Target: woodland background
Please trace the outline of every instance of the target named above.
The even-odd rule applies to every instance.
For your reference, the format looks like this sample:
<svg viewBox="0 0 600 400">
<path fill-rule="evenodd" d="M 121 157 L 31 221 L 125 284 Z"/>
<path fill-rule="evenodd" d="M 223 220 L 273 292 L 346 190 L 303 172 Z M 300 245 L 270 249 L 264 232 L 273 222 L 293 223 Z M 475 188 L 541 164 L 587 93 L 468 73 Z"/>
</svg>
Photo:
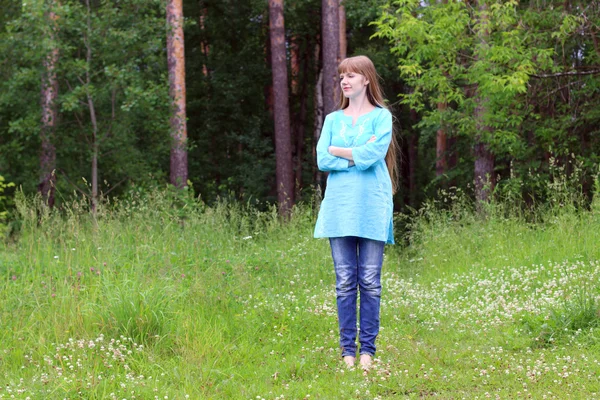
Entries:
<svg viewBox="0 0 600 400">
<path fill-rule="evenodd" d="M 75 193 L 89 197 L 91 210 L 103 196 L 122 196 L 170 182 L 181 187 L 185 183 L 208 204 L 221 197 L 264 206 L 278 201 L 284 213 L 290 203 L 311 200 L 324 180 L 316 169 L 314 149 L 324 115 L 335 108 L 335 65 L 345 54 L 370 56 L 377 67 L 394 114 L 402 148 L 400 189 L 394 199 L 397 212 L 417 207 L 444 188 L 459 187 L 477 201 L 487 201 L 491 195 L 515 198 L 525 206 L 546 201 L 556 170 L 573 178 L 583 194 L 591 194 L 599 155 L 600 9 L 599 1 L 553 0 L 509 1 L 319 0 L 198 0 L 166 3 L 160 0 L 0 0 L 0 188 L 0 212 L 10 210 L 12 193 L 20 186 L 27 195 L 40 192 L 46 204 L 57 205 Z M 169 36 L 186 50 L 170 53 Z M 169 91 L 169 81 L 177 78 L 186 85 Z"/>
<path fill-rule="evenodd" d="M 0 398 L 37 399 L 366 399 L 481 398 L 591 399 L 600 397 L 600 189 L 598 173 L 600 107 L 600 5 L 598 1 L 385 0 L 193 0 L 0 0 L 0 230 L 9 233 L 0 242 Z M 382 78 L 402 148 L 400 189 L 395 197 L 397 245 L 385 248 L 381 324 L 376 361 L 370 371 L 346 369 L 339 356 L 334 276 L 328 242 L 311 239 L 324 177 L 316 169 L 314 150 L 323 116 L 335 108 L 336 64 L 346 54 L 371 56 Z"/>
</svg>

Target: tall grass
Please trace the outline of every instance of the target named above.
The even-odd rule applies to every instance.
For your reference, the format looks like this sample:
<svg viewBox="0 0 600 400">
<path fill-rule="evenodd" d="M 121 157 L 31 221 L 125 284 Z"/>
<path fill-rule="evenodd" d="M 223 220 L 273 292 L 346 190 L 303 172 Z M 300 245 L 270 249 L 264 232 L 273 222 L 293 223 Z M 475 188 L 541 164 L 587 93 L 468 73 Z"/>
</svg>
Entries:
<svg viewBox="0 0 600 400">
<path fill-rule="evenodd" d="M 84 201 L 74 201 L 55 213 L 39 208 L 35 199 L 16 198 L 22 226 L 18 238 L 3 242 L 0 257 L 0 324 L 0 376 L 4 377 L 0 398 L 80 399 L 179 399 L 384 399 L 436 397 L 443 398 L 593 398 L 599 390 L 600 352 L 598 331 L 600 207 L 594 202 L 582 209 L 573 200 L 552 202 L 554 206 L 525 213 L 512 202 L 502 201 L 490 204 L 481 216 L 461 192 L 450 192 L 400 223 L 409 229 L 396 233 L 405 243 L 387 248 L 383 273 L 382 326 L 375 365 L 369 372 L 345 369 L 339 358 L 333 271 L 327 241 L 311 239 L 316 212 L 312 204 L 296 206 L 288 222 L 282 222 L 273 207 L 262 211 L 248 205 L 224 201 L 210 206 L 179 192 L 157 190 L 102 204 L 93 217 Z"/>
</svg>

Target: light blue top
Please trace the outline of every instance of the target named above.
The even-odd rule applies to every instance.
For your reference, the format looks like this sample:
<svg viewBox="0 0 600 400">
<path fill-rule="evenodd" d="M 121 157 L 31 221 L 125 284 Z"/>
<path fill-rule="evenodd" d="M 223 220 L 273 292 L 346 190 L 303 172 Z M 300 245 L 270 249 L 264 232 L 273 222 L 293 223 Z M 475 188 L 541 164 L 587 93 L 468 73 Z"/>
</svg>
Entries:
<svg viewBox="0 0 600 400">
<path fill-rule="evenodd" d="M 320 171 L 329 171 L 325 195 L 321 205 L 314 233 L 315 238 L 353 236 L 382 241 L 390 244 L 394 244 L 392 215 L 393 209 L 391 181 L 385 160 L 392 136 L 392 114 L 384 108 L 375 108 L 374 110 L 359 117 L 353 127 L 351 116 L 344 115 L 343 110 L 336 111 L 326 116 L 320 138 L 317 145 L 317 161 Z M 329 145 L 341 147 L 352 148 L 352 155 L 355 165 L 349 167 L 349 160 L 331 155 L 328 151 Z M 366 143 L 373 135 L 377 137 L 374 142 Z"/>
</svg>

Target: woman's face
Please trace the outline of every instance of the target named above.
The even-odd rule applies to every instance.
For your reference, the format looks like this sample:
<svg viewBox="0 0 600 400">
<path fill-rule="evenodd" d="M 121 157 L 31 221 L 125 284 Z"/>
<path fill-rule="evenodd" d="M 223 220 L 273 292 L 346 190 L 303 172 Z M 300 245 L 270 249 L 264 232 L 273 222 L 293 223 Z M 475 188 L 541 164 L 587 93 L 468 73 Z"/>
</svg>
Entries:
<svg viewBox="0 0 600 400">
<path fill-rule="evenodd" d="M 366 93 L 366 88 L 369 82 L 365 77 L 365 76 L 355 72 L 340 73 L 340 83 L 343 95 L 347 98 L 351 99 L 356 97 L 362 94 Z"/>
</svg>

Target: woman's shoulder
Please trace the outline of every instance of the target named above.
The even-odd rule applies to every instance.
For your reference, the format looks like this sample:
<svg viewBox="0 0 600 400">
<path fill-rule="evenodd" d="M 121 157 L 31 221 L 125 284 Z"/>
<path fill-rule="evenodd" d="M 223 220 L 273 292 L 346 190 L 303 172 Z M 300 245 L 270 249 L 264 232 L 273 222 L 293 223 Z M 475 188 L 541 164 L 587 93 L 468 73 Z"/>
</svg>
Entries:
<svg viewBox="0 0 600 400">
<path fill-rule="evenodd" d="M 342 109 L 338 109 L 326 115 L 326 119 L 332 119 L 334 120 L 339 118 L 343 115 L 343 111 Z"/>
<path fill-rule="evenodd" d="M 375 107 L 378 109 L 378 113 L 377 117 L 380 118 L 391 118 L 392 116 L 392 114 L 390 110 L 384 107 L 379 106 Z"/>
</svg>

